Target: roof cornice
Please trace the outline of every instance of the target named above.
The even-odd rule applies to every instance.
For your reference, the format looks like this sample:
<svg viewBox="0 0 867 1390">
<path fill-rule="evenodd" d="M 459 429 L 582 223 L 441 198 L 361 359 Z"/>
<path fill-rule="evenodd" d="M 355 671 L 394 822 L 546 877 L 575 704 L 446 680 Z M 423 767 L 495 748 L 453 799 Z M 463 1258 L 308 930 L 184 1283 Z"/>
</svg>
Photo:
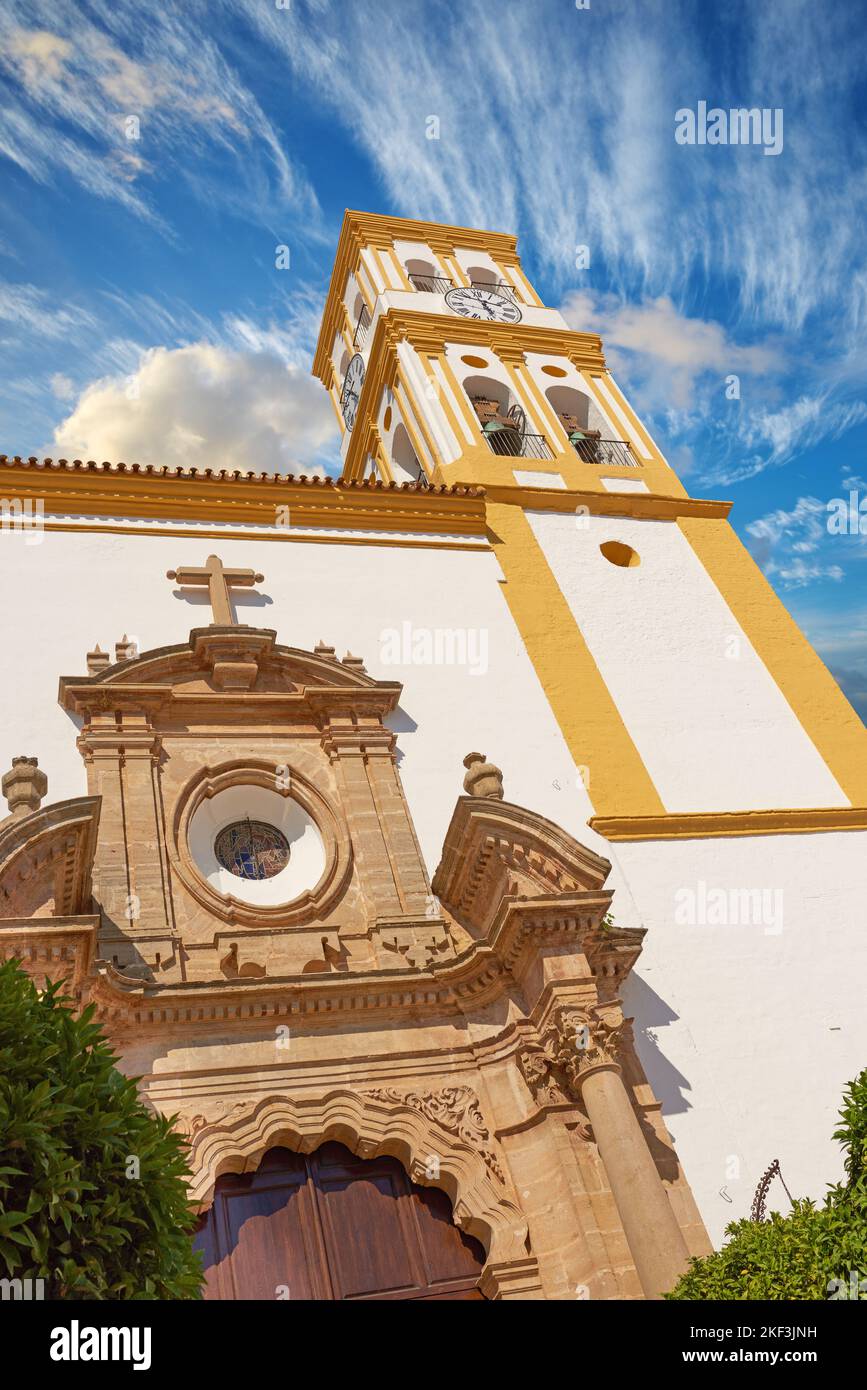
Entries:
<svg viewBox="0 0 867 1390">
<path fill-rule="evenodd" d="M 130 517 L 192 520 L 270 526 L 285 524 L 288 531 L 311 527 L 485 537 L 484 490 L 478 487 L 384 483 L 376 480 L 345 481 L 332 478 L 261 472 L 173 467 L 0 455 L 0 494 L 24 501 L 39 501 L 53 514 L 94 517 Z"/>
</svg>

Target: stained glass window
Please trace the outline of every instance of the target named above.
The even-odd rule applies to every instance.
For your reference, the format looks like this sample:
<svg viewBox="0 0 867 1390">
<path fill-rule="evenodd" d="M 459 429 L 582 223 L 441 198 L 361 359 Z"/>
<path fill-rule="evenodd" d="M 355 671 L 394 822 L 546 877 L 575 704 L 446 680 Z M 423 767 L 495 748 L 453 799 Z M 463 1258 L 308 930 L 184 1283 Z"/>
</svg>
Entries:
<svg viewBox="0 0 867 1390">
<path fill-rule="evenodd" d="M 263 880 L 278 874 L 288 863 L 290 855 L 290 846 L 282 832 L 275 827 L 264 822 L 247 819 L 227 825 L 217 836 L 214 848 L 217 859 L 221 866 L 238 877 L 249 880 Z"/>
</svg>

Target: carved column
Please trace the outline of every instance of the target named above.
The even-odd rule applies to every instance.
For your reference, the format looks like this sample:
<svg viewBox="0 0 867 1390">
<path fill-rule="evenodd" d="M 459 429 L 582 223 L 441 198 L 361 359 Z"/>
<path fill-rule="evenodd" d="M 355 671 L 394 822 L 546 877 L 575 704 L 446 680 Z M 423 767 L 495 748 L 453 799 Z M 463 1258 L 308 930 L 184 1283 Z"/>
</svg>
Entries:
<svg viewBox="0 0 867 1390">
<path fill-rule="evenodd" d="M 581 1097 L 612 1190 L 641 1283 L 647 1298 L 659 1298 L 674 1287 L 688 1264 L 689 1251 L 624 1084 L 619 1061 L 625 1025 L 617 1010 L 612 1016 L 561 1009 L 554 1045 L 555 1055 L 573 1093 Z"/>
</svg>

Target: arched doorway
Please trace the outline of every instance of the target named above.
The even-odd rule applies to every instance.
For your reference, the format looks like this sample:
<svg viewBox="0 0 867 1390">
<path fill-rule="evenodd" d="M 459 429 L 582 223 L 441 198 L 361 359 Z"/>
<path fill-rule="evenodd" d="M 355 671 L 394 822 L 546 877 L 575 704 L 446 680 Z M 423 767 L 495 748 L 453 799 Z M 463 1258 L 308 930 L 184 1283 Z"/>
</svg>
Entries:
<svg viewBox="0 0 867 1390">
<path fill-rule="evenodd" d="M 482 1299 L 477 1283 L 486 1257 L 481 1245 L 454 1226 L 450 1202 L 443 1190 L 413 1185 L 400 1162 L 388 1156 L 361 1161 L 340 1143 L 330 1142 L 306 1156 L 285 1148 L 270 1149 L 255 1172 L 242 1175 L 226 1174 L 216 1181 L 213 1204 L 201 1222 L 195 1244 L 204 1254 L 207 1299 L 378 1300 L 455 1300 Z"/>
</svg>

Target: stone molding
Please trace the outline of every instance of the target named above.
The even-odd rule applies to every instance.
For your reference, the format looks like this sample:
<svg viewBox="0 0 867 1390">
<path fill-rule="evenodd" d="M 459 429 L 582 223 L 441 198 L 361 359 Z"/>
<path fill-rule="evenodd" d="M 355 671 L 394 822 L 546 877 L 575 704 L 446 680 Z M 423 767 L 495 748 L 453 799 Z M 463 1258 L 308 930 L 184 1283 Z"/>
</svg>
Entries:
<svg viewBox="0 0 867 1390">
<path fill-rule="evenodd" d="M 289 765 L 289 788 L 278 787 L 273 764 L 257 758 L 232 760 L 214 768 L 206 767 L 190 781 L 180 794 L 176 802 L 171 833 L 167 845 L 170 861 L 192 896 L 216 918 L 232 925 L 253 927 L 307 925 L 312 917 L 324 917 L 336 904 L 344 890 L 352 869 L 352 848 L 348 830 L 339 811 L 308 778 Z M 322 876 L 317 884 L 288 903 L 275 905 L 253 905 L 214 889 L 200 873 L 189 846 L 189 831 L 191 820 L 203 801 L 237 785 L 260 786 L 297 801 L 314 821 L 322 838 L 326 861 Z"/>
<path fill-rule="evenodd" d="M 720 838 L 744 836 L 864 831 L 867 827 L 867 805 L 853 805 L 842 807 L 776 809 L 724 812 L 669 813 L 661 815 L 649 815 L 592 817 L 588 823 L 595 831 L 610 841 L 643 841 L 681 839 Z"/>
<path fill-rule="evenodd" d="M 586 848 L 549 820 L 511 802 L 464 796 L 458 800 L 445 839 L 441 860 L 433 879 L 433 893 L 477 926 L 483 927 L 492 905 L 521 882 L 525 896 L 534 888 L 537 894 L 564 894 L 602 890 L 611 868 L 610 862 Z"/>
<path fill-rule="evenodd" d="M 571 948 L 593 980 L 596 1004 L 615 998 L 638 957 L 645 932 L 641 929 L 606 929 L 602 922 L 613 895 L 601 886 L 610 866 L 548 821 L 511 803 L 464 797 L 458 802 L 434 886 L 444 906 L 476 930 L 478 936 L 463 951 L 418 967 L 364 971 L 219 982 L 213 985 L 130 982 L 105 962 L 99 963 L 92 994 L 100 1017 L 146 1029 L 170 1023 L 196 1027 L 206 1018 L 242 1025 L 262 1019 L 304 1018 L 305 1024 L 329 1024 L 335 1016 L 367 1019 L 411 1008 L 422 1017 L 453 1016 L 503 997 L 543 953 Z"/>
<path fill-rule="evenodd" d="M 72 917 L 89 913 L 91 909 L 92 873 L 100 811 L 100 797 L 82 797 L 52 804 L 22 817 L 10 817 L 0 825 L 0 917 L 49 916 Z"/>
<path fill-rule="evenodd" d="M 187 643 L 148 650 L 133 659 L 114 664 L 88 677 L 60 677 L 58 699 L 64 710 L 86 718 L 119 708 L 144 712 L 151 717 L 175 707 L 191 719 L 195 714 L 208 720 L 225 716 L 236 706 L 239 717 L 251 723 L 278 716 L 281 722 L 297 722 L 305 715 L 344 717 L 348 708 L 379 719 L 395 709 L 403 689 L 399 683 L 373 680 L 352 661 L 346 663 L 329 656 L 277 644 L 275 631 L 242 626 L 193 628 Z M 213 673 L 215 666 L 234 661 L 274 673 L 274 688 L 270 690 L 189 688 L 190 682 Z"/>
<path fill-rule="evenodd" d="M 43 918 L 0 919 L 0 960 L 18 959 L 40 989 L 49 981 L 65 980 L 65 990 L 78 999 L 92 967 L 99 923 L 98 914 Z"/>
</svg>

